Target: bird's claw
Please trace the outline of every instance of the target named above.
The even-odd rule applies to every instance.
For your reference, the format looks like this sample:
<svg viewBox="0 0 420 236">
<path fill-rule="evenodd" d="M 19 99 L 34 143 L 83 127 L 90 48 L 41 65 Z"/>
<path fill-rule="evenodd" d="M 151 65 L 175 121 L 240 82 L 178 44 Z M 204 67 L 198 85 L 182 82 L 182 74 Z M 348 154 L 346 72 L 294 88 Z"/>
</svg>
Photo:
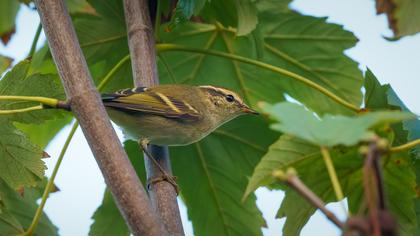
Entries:
<svg viewBox="0 0 420 236">
<path fill-rule="evenodd" d="M 163 174 L 163 175 L 148 180 L 147 183 L 147 187 L 149 191 L 151 189 L 151 185 L 154 184 L 165 181 L 166 182 L 167 182 L 173 186 L 178 197 L 179 193 L 179 188 L 176 182 L 177 177 L 176 176 L 172 176 L 167 174 Z"/>
</svg>

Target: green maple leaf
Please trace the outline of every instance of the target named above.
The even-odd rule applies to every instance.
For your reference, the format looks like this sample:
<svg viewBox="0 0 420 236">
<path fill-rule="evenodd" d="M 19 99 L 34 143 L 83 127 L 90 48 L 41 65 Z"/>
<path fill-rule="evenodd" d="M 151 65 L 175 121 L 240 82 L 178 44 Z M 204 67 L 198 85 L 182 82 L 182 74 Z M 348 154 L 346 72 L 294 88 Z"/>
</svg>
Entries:
<svg viewBox="0 0 420 236">
<path fill-rule="evenodd" d="M 388 84 L 381 85 L 373 73 L 369 69 L 365 76 L 365 86 L 366 90 L 365 103 L 367 108 L 375 110 L 385 110 L 383 109 L 401 110 L 409 113 L 410 111 L 397 95 L 390 85 Z M 420 122 L 417 118 L 413 120 L 404 121 L 391 126 L 394 134 L 392 142 L 393 146 L 405 144 L 409 141 L 420 138 Z M 419 186 L 420 180 L 420 167 L 418 158 L 420 157 L 420 146 L 416 146 L 409 151 L 412 157 L 411 167 L 415 169 L 417 187 Z M 417 219 L 417 227 L 420 223 L 420 202 L 417 196 L 415 203 L 415 207 Z M 399 196 L 396 193 L 395 200 L 396 202 Z M 416 236 L 420 232 L 418 228 L 416 230 Z M 397 181 L 393 184 L 398 185 Z M 411 221 L 405 220 L 407 222 Z"/>
<path fill-rule="evenodd" d="M 327 203 L 336 201 L 334 192 L 318 146 L 309 143 L 288 135 L 282 135 L 278 141 L 271 145 L 269 150 L 257 166 L 247 188 L 246 195 L 261 186 L 266 186 L 273 183 L 272 172 L 276 170 L 285 170 L 290 167 L 295 168 L 302 181 L 323 200 Z M 412 235 L 416 225 L 414 208 L 415 186 L 415 178 L 412 166 L 407 161 L 407 154 L 395 154 L 390 157 L 382 157 L 382 163 L 387 203 L 392 215 L 396 217 L 400 227 L 401 235 Z M 363 159 L 354 147 L 349 149 L 331 149 L 331 156 L 341 185 L 349 203 L 350 210 L 355 214 L 364 204 L 362 175 Z M 277 214 L 278 218 L 286 217 L 286 222 L 283 231 L 284 235 L 298 235 L 311 216 L 315 213 L 316 209 L 292 189 L 284 187 L 286 191 L 286 195 Z"/>
<path fill-rule="evenodd" d="M 272 129 L 292 135 L 319 146 L 332 147 L 338 145 L 342 145 L 351 146 L 356 144 L 361 141 L 368 141 L 373 138 L 374 133 L 369 129 L 380 124 L 393 123 L 400 122 L 406 120 L 415 119 L 414 115 L 410 113 L 397 111 L 383 111 L 371 112 L 352 117 L 348 117 L 339 115 L 326 115 L 320 118 L 316 117 L 313 112 L 306 110 L 303 106 L 292 103 L 285 102 L 272 105 L 265 103 L 261 104 L 262 109 L 278 122 L 271 125 Z"/>
<path fill-rule="evenodd" d="M 44 162 L 40 159 L 44 156 L 42 149 L 32 143 L 25 134 L 15 128 L 12 122 L 15 122 L 39 124 L 49 119 L 54 119 L 62 114 L 61 112 L 52 110 L 41 110 L 25 113 L 20 113 L 9 115 L 2 115 L 0 119 L 1 126 L 0 139 L 0 179 L 4 180 L 6 184 L 16 189 L 25 186 L 35 186 L 39 180 L 43 179 L 45 168 Z M 58 77 L 51 75 L 34 74 L 28 76 L 28 71 L 30 64 L 28 61 L 23 61 L 17 65 L 9 72 L 4 77 L 0 82 L 0 95 L 27 95 L 63 98 L 64 94 L 59 84 Z M 37 104 L 33 102 L 0 101 L 0 109 L 16 109 Z"/>
<path fill-rule="evenodd" d="M 35 203 L 40 197 L 46 182 L 45 180 L 38 188 L 24 188 L 22 195 L 9 187 L 0 179 L 0 235 L 18 235 L 23 233 L 25 228 L 26 230 L 31 223 L 39 204 Z M 58 230 L 44 213 L 40 219 L 40 221 L 33 235 L 36 236 L 53 236 L 58 235 Z"/>
</svg>

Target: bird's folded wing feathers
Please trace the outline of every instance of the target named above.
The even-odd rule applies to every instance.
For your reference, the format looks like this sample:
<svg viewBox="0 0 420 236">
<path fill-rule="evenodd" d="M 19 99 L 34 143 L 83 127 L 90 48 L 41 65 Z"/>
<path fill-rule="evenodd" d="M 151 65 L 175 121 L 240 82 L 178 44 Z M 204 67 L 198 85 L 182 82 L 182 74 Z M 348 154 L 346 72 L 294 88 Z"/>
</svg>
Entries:
<svg viewBox="0 0 420 236">
<path fill-rule="evenodd" d="M 133 89 L 120 90 L 114 94 L 105 94 L 101 96 L 105 106 L 132 113 L 133 112 L 137 112 L 145 114 L 158 115 L 170 118 L 177 118 L 186 121 L 193 121 L 199 119 L 199 112 L 188 103 L 160 93 L 158 92 L 151 91 L 145 88 L 137 88 Z"/>
</svg>

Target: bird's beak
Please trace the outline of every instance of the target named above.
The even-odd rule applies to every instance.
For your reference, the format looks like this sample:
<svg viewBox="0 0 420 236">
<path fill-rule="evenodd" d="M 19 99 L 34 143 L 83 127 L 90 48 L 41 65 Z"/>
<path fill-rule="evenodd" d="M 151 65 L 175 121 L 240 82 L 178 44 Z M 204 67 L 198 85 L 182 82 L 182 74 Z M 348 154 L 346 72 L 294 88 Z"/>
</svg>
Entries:
<svg viewBox="0 0 420 236">
<path fill-rule="evenodd" d="M 242 108 L 242 112 L 256 115 L 258 115 L 260 114 L 256 111 L 252 109 L 248 106 L 244 104 L 243 104 Z"/>
</svg>

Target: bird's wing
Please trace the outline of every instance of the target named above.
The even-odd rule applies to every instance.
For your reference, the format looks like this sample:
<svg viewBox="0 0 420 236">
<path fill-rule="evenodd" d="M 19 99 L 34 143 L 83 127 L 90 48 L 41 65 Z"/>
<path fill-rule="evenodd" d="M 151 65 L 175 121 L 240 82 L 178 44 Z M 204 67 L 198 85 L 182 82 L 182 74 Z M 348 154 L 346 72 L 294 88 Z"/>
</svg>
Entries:
<svg viewBox="0 0 420 236">
<path fill-rule="evenodd" d="M 113 94 L 103 94 L 102 99 L 105 106 L 114 108 L 124 112 L 130 112 L 128 113 L 138 112 L 143 114 L 147 114 L 163 116 L 169 118 L 180 119 L 186 121 L 194 121 L 200 119 L 200 113 L 193 107 L 189 103 L 155 91 L 152 89 L 148 89 L 144 87 L 139 87 L 137 88 L 120 90 Z"/>
</svg>

